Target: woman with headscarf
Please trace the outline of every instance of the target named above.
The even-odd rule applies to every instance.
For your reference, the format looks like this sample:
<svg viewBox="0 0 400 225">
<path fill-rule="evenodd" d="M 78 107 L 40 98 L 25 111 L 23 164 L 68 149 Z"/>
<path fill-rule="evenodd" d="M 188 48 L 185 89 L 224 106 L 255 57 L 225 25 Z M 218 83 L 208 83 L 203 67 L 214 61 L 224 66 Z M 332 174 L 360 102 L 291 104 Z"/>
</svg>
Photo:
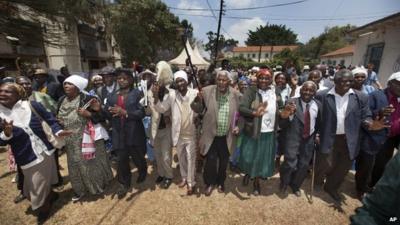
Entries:
<svg viewBox="0 0 400 225">
<path fill-rule="evenodd" d="M 246 186 L 250 178 L 254 178 L 254 188 L 253 195 L 260 195 L 260 178 L 267 178 L 272 176 L 274 172 L 275 142 L 279 115 L 279 110 L 283 105 L 279 91 L 272 84 L 272 75 L 270 69 L 261 69 L 257 74 L 257 86 L 250 86 L 245 92 L 241 99 L 239 108 L 240 114 L 244 117 L 245 123 L 243 131 L 244 135 L 241 145 L 241 150 L 239 158 L 239 167 L 246 175 L 242 183 Z"/>
<path fill-rule="evenodd" d="M 74 131 L 74 133 L 66 139 L 66 148 L 69 176 L 74 194 L 72 201 L 75 202 L 80 200 L 86 193 L 95 194 L 101 194 L 104 190 L 106 186 L 113 178 L 110 164 L 106 154 L 103 140 L 108 136 L 105 130 L 98 123 L 103 121 L 100 104 L 97 98 L 87 95 L 84 90 L 88 83 L 87 79 L 76 75 L 71 75 L 63 81 L 63 85 L 66 96 L 59 100 L 58 117 L 65 129 Z M 90 135 L 89 142 L 84 142 L 84 131 L 86 136 Z"/>
<path fill-rule="evenodd" d="M 49 214 L 51 205 L 58 197 L 51 189 L 52 184 L 56 184 L 58 179 L 55 160 L 53 156 L 54 148 L 47 138 L 42 126 L 42 119 L 50 126 L 53 133 L 58 137 L 69 135 L 71 132 L 62 129 L 54 117 L 39 103 L 22 100 L 25 96 L 23 87 L 14 83 L 5 83 L 0 86 L 0 116 L 1 120 L 0 145 L 10 145 L 16 162 L 21 168 L 24 175 L 24 194 L 31 202 L 31 208 L 38 212 L 38 222 L 41 223 L 47 219 Z"/>
</svg>

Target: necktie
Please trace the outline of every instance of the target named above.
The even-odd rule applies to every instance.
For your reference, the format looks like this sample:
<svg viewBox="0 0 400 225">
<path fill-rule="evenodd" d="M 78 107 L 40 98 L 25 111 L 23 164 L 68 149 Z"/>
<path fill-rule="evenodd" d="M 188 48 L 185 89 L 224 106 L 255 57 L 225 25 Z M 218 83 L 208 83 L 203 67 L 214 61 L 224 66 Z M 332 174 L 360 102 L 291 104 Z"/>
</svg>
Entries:
<svg viewBox="0 0 400 225">
<path fill-rule="evenodd" d="M 304 122 L 303 139 L 304 139 L 308 138 L 310 134 L 310 113 L 309 109 L 310 105 L 308 102 L 306 105 L 306 108 L 304 112 Z"/>
</svg>

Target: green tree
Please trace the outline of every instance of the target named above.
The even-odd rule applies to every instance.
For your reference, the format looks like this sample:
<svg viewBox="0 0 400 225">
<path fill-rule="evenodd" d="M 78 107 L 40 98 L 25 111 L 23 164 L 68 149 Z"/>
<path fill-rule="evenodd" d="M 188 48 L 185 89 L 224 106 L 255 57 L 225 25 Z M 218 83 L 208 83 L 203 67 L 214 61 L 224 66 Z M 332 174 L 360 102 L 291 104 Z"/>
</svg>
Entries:
<svg viewBox="0 0 400 225">
<path fill-rule="evenodd" d="M 247 40 L 245 41 L 246 45 L 250 46 L 271 45 L 292 45 L 297 43 L 297 35 L 289 28 L 284 25 L 267 24 L 264 26 L 260 26 L 254 31 L 249 30 Z"/>
<path fill-rule="evenodd" d="M 178 49 L 182 49 L 182 43 L 177 35 L 177 28 L 183 25 L 192 26 L 186 21 L 181 23 L 178 17 L 171 13 L 165 4 L 158 0 L 121 0 L 119 4 L 113 5 L 110 9 L 110 20 L 111 30 L 115 37 L 121 51 L 123 63 L 130 65 L 133 60 L 143 63 L 154 62 L 157 58 L 159 52 L 171 52 L 176 53 Z"/>
<path fill-rule="evenodd" d="M 325 28 L 325 31 L 317 37 L 311 38 L 304 46 L 300 46 L 298 50 L 299 54 L 303 56 L 306 60 L 312 62 L 318 60 L 320 56 L 327 53 L 343 47 L 349 44 L 345 37 L 347 32 L 355 28 L 355 26 L 349 25 L 344 26 L 336 26 L 329 28 Z"/>
<path fill-rule="evenodd" d="M 213 59 L 214 59 L 215 55 L 215 48 L 217 36 L 217 33 L 215 33 L 211 31 L 210 31 L 206 33 L 207 35 L 208 41 L 204 46 L 204 48 L 205 50 L 210 52 L 210 58 Z M 231 39 L 225 39 L 224 35 L 221 34 L 218 41 L 218 53 L 220 53 L 222 49 L 226 48 L 227 47 L 235 47 L 237 46 L 239 42 L 237 40 Z"/>
</svg>

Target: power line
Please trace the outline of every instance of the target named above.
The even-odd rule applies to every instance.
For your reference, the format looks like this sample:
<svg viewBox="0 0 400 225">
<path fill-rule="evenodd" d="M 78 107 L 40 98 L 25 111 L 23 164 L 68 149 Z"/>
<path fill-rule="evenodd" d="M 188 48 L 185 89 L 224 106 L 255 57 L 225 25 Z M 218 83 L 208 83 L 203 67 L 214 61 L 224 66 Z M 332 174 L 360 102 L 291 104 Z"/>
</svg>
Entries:
<svg viewBox="0 0 400 225">
<path fill-rule="evenodd" d="M 270 20 L 289 21 L 322 21 L 337 20 L 341 20 L 360 19 L 366 19 L 373 18 L 382 17 L 382 15 L 377 15 L 373 16 L 355 17 L 350 17 L 330 18 L 294 18 L 296 17 L 290 18 L 281 18 L 267 17 L 266 19 Z M 248 17 L 230 16 L 224 16 L 224 18 L 229 19 L 249 20 L 251 20 L 255 18 L 253 17 Z M 213 16 L 204 15 L 190 14 L 178 13 L 174 15 L 193 16 L 209 18 L 213 18 Z"/>
<path fill-rule="evenodd" d="M 225 11 L 238 11 L 249 10 L 253 10 L 269 8 L 284 6 L 298 4 L 309 0 L 301 0 L 297 1 L 277 4 L 262 6 L 255 7 L 239 8 L 226 8 Z M 197 8 L 183 8 L 173 7 L 169 7 L 167 8 L 175 10 L 194 11 L 206 11 L 210 10 L 215 11 L 219 11 L 219 9 L 215 9 Z"/>
<path fill-rule="evenodd" d="M 211 3 L 210 5 L 209 0 L 206 0 L 206 2 L 210 11 L 212 14 L 215 20 L 218 22 L 218 20 L 213 10 L 212 11 Z M 231 38 L 234 39 L 222 26 L 221 24 L 221 28 L 223 32 Z"/>
</svg>

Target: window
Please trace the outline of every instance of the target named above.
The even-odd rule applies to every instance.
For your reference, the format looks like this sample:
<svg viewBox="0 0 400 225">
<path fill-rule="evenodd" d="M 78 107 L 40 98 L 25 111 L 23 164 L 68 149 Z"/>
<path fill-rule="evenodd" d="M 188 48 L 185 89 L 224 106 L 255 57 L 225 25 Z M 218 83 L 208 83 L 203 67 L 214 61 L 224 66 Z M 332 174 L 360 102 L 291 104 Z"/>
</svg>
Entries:
<svg viewBox="0 0 400 225">
<path fill-rule="evenodd" d="M 239 54 L 239 57 L 242 58 L 243 58 L 243 54 Z"/>
<path fill-rule="evenodd" d="M 373 63 L 374 65 L 374 71 L 378 73 L 379 71 L 380 64 L 384 48 L 384 43 L 379 43 L 377 44 L 369 45 L 367 51 L 366 57 L 364 63 L 366 65 L 369 63 Z"/>
<path fill-rule="evenodd" d="M 250 58 L 250 54 L 247 54 L 247 57 Z"/>
<path fill-rule="evenodd" d="M 265 55 L 265 58 L 268 58 L 269 56 L 269 54 L 267 52 Z"/>
<path fill-rule="evenodd" d="M 340 64 L 345 66 L 345 60 L 341 60 L 340 63 Z"/>
<path fill-rule="evenodd" d="M 252 58 L 255 58 L 256 56 L 257 55 L 253 53 L 252 56 Z"/>
<path fill-rule="evenodd" d="M 336 66 L 336 60 L 333 60 L 332 64 L 335 66 Z"/>
</svg>

